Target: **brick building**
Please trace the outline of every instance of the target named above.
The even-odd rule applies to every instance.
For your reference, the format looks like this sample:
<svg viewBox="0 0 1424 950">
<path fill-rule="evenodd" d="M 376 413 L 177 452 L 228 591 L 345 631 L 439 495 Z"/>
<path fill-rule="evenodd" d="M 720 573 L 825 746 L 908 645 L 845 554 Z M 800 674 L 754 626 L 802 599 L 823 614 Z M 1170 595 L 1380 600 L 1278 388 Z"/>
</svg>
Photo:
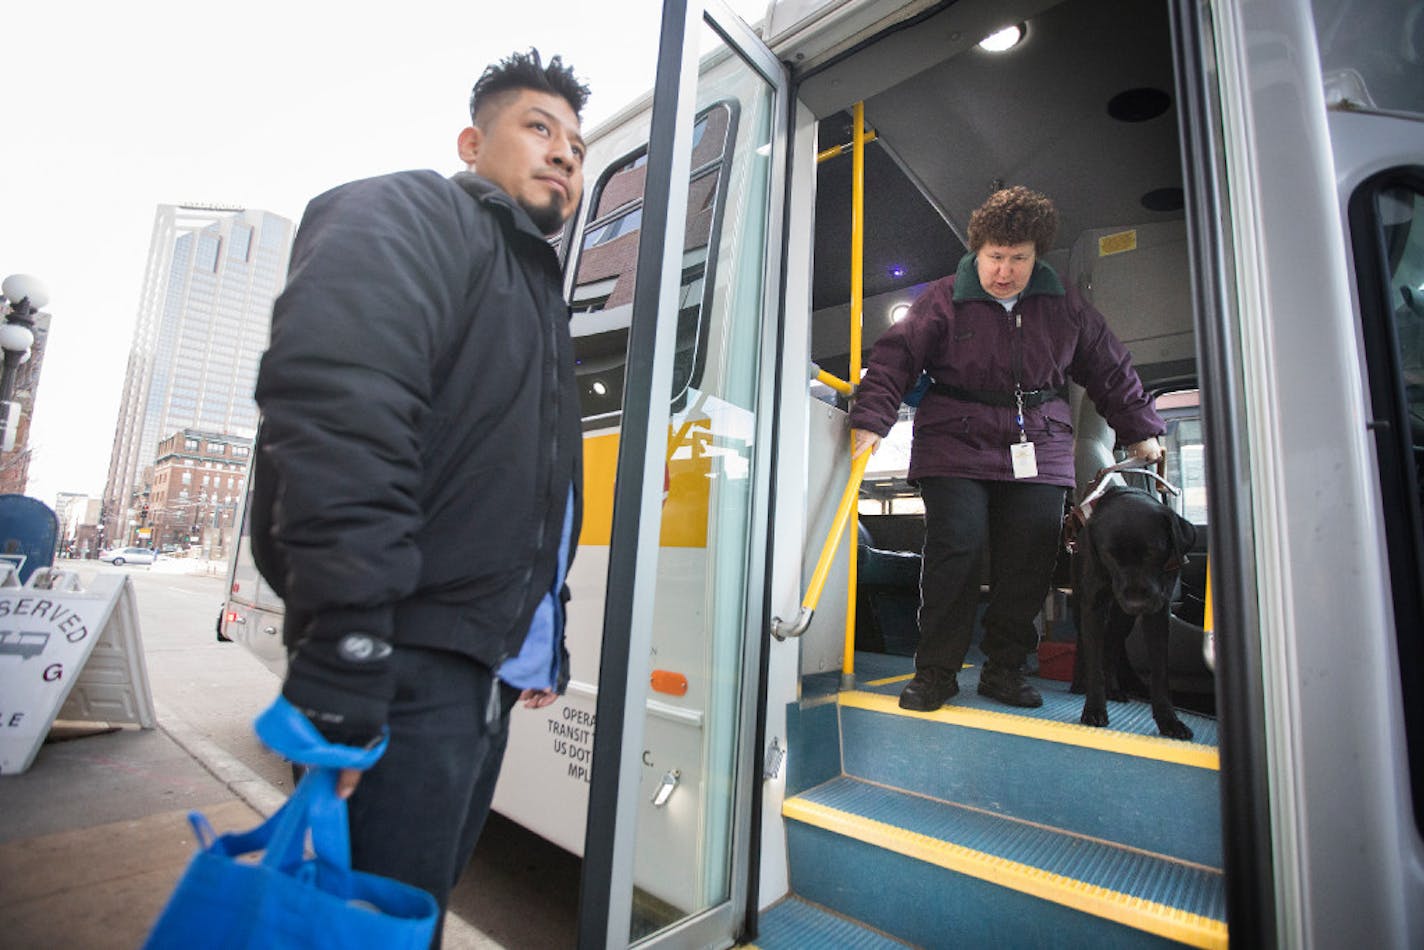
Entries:
<svg viewBox="0 0 1424 950">
<path fill-rule="evenodd" d="M 149 494 L 138 502 L 130 536 L 133 543 L 162 549 L 171 546 L 179 550 L 198 546 L 205 557 L 226 558 L 236 534 L 235 527 L 253 442 L 251 438 L 184 428 L 159 442 Z"/>
</svg>

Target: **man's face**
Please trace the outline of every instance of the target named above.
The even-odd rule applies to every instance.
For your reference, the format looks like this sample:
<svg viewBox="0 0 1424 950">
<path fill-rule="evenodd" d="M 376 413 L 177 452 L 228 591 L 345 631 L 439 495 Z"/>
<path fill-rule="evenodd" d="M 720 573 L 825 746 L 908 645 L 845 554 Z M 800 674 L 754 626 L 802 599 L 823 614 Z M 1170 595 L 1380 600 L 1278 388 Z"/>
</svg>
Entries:
<svg viewBox="0 0 1424 950">
<path fill-rule="evenodd" d="M 984 290 L 997 299 L 1008 299 L 1017 296 L 1026 286 L 1031 276 L 1036 258 L 1035 246 L 1032 241 L 1014 245 L 984 244 L 976 254 L 976 262 L 979 279 Z"/>
<path fill-rule="evenodd" d="M 512 92 L 507 100 L 490 103 L 480 112 L 481 125 L 464 129 L 459 138 L 460 155 L 470 168 L 508 193 L 528 214 L 545 235 L 557 232 L 577 208 L 582 192 L 585 148 L 577 117 L 569 103 L 560 95 L 525 89 Z"/>
</svg>

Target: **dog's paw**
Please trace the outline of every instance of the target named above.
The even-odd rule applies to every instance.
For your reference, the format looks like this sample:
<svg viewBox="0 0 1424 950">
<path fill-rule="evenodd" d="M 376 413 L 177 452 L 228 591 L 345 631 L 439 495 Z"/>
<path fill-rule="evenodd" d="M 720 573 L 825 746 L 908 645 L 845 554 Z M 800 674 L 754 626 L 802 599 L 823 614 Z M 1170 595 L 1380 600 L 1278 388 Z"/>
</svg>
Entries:
<svg viewBox="0 0 1424 950">
<path fill-rule="evenodd" d="M 1105 708 L 1090 708 L 1085 706 L 1080 717 L 1080 722 L 1086 725 L 1096 727 L 1106 727 L 1109 722 L 1108 714 Z"/>
<path fill-rule="evenodd" d="M 1174 717 L 1169 719 L 1165 718 L 1157 719 L 1158 730 L 1164 737 L 1182 740 L 1189 740 L 1193 738 L 1194 734 L 1190 727 Z"/>
<path fill-rule="evenodd" d="M 1107 699 L 1120 702 L 1127 701 L 1130 699 L 1128 691 L 1119 687 L 1109 687 L 1106 691 Z"/>
</svg>

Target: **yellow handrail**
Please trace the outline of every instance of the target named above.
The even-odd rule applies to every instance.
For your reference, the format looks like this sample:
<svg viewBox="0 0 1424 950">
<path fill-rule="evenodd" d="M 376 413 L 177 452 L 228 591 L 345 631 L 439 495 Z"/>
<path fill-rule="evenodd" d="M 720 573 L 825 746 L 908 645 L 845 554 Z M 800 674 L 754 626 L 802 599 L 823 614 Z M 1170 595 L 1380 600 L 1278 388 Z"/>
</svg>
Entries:
<svg viewBox="0 0 1424 950">
<path fill-rule="evenodd" d="M 851 314 L 848 381 L 853 386 L 859 383 L 861 373 L 864 282 L 864 227 L 865 145 L 867 140 L 864 119 L 864 105 L 862 101 L 855 104 L 853 110 L 853 131 L 851 283 Z M 857 574 L 857 547 L 849 545 L 846 620 L 841 685 L 844 690 L 854 688 L 854 654 L 858 579 Z M 853 506 L 849 516 L 853 538 L 858 536 L 858 506 Z M 852 460 L 852 472 L 856 472 L 856 461 L 860 462 L 859 470 L 862 474 L 870 452 Z M 852 481 L 858 488 L 860 479 L 853 474 Z"/>
<path fill-rule="evenodd" d="M 854 391 L 850 383 L 822 369 L 814 363 L 810 365 L 813 371 L 811 378 L 824 384 L 842 394 L 848 396 Z"/>
<path fill-rule="evenodd" d="M 865 145 L 877 136 L 865 129 L 863 101 L 853 106 L 853 134 L 851 143 L 830 148 L 818 153 L 818 162 L 851 152 L 853 160 L 852 168 L 850 330 L 848 380 L 842 380 L 812 364 L 812 377 L 844 395 L 850 395 L 861 375 L 864 266 L 864 213 Z M 850 477 L 796 620 L 789 625 L 779 618 L 772 619 L 771 631 L 778 640 L 801 635 L 807 628 L 823 589 L 833 555 L 848 525 L 858 523 L 859 488 L 871 453 L 867 451 L 851 460 Z M 858 546 L 851 544 L 848 549 L 846 621 L 841 682 L 842 688 L 853 688 Z M 852 536 L 858 536 L 858 529 L 852 529 Z"/>
<path fill-rule="evenodd" d="M 1208 632 L 1214 632 L 1214 609 L 1211 585 L 1211 573 L 1208 565 L 1206 576 L 1204 598 L 1204 613 L 1203 628 Z"/>
<path fill-rule="evenodd" d="M 802 635 L 807 627 L 820 599 L 836 551 L 845 533 L 846 527 L 857 508 L 860 485 L 871 454 L 868 450 L 852 460 L 849 478 L 805 594 L 796 620 L 789 624 L 779 618 L 772 618 L 771 631 L 778 640 Z M 856 546 L 850 548 L 851 564 L 854 565 L 857 553 Z"/>
<path fill-rule="evenodd" d="M 843 155 L 853 150 L 855 142 L 851 141 L 825 149 L 817 153 L 817 162 L 820 163 Z M 865 133 L 863 141 L 867 143 L 877 140 L 878 135 L 873 129 Z"/>
<path fill-rule="evenodd" d="M 1216 671 L 1216 640 L 1214 630 L 1214 607 L 1212 590 L 1210 565 L 1208 560 L 1207 569 L 1205 573 L 1204 608 L 1203 624 L 1204 636 L 1203 649 L 1204 659 L 1209 669 Z"/>
</svg>

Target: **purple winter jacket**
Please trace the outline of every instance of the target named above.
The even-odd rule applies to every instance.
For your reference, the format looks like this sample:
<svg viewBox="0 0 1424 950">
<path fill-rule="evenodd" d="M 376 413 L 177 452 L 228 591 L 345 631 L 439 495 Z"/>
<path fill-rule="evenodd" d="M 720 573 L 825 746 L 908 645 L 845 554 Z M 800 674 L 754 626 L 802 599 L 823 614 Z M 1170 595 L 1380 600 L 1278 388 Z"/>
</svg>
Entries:
<svg viewBox="0 0 1424 950">
<path fill-rule="evenodd" d="M 889 328 L 874 344 L 850 414 L 850 426 L 885 435 L 897 420 L 900 401 L 926 371 L 936 382 L 968 390 L 1013 393 L 1015 352 L 1022 352 L 1020 378 L 1022 390 L 1065 389 L 1069 379 L 1080 384 L 1124 446 L 1165 433 L 1165 426 L 1132 366 L 1129 350 L 1109 331 L 1104 317 L 1074 289 L 1066 289 L 1050 266 L 1039 261 L 1011 313 L 981 287 L 973 253 L 964 255 L 954 275 L 928 285 L 903 320 Z M 1012 482 L 1010 446 L 1020 440 L 1015 408 L 962 399 L 931 389 L 925 394 L 915 415 L 908 480 L 935 475 Z M 1075 479 L 1070 403 L 1060 397 L 1024 411 L 1024 430 L 1035 447 L 1038 476 L 1021 481 L 1074 487 Z"/>
</svg>

